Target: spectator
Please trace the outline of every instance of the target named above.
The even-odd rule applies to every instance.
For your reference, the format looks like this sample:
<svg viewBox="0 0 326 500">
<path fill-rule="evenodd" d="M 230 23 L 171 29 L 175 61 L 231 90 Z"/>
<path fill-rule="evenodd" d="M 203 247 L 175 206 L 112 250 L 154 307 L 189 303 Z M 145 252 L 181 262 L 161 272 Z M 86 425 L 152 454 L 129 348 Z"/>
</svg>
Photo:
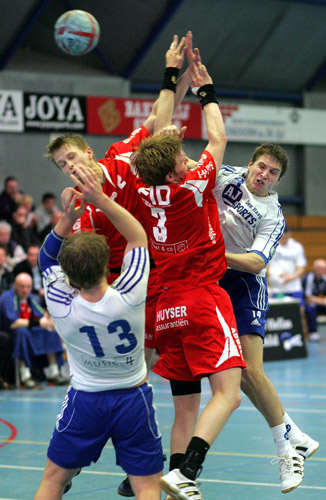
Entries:
<svg viewBox="0 0 326 500">
<path fill-rule="evenodd" d="M 52 213 L 50 223 L 46 226 L 43 229 L 39 234 L 39 238 L 41 242 L 43 242 L 45 238 L 51 231 L 53 229 L 60 218 L 62 213 L 60 210 L 56 210 Z"/>
<path fill-rule="evenodd" d="M 305 299 L 305 309 L 309 332 L 309 340 L 314 341 L 320 341 L 320 336 L 318 332 L 318 325 L 317 318 L 319 314 L 326 315 L 326 261 L 323 259 L 316 259 L 313 264 L 313 270 L 306 274 L 303 279 L 303 287 Z"/>
<path fill-rule="evenodd" d="M 25 227 L 27 219 L 27 209 L 22 205 L 18 205 L 17 209 L 13 213 L 13 219 L 11 224 L 12 228 L 12 239 L 17 243 L 23 247 L 26 252 L 27 248 L 32 245 L 37 245 L 40 243 L 39 239 L 34 230 L 28 227 Z"/>
<path fill-rule="evenodd" d="M 275 254 L 268 266 L 267 276 L 270 294 L 274 298 L 280 298 L 287 296 L 297 299 L 300 305 L 300 311 L 304 336 L 307 341 L 309 337 L 305 313 L 305 305 L 302 284 L 302 280 L 307 263 L 303 245 L 291 237 L 291 229 L 286 227 L 280 241 L 280 243 L 276 250 Z"/>
<path fill-rule="evenodd" d="M 12 285 L 14 280 L 14 276 L 12 272 L 9 271 L 6 265 L 6 261 L 7 255 L 6 250 L 5 248 L 0 246 L 0 295 L 5 291 L 9 289 Z"/>
<path fill-rule="evenodd" d="M 19 190 L 18 186 L 18 182 L 16 178 L 12 176 L 8 176 L 4 182 L 4 188 L 0 196 L 0 220 L 3 219 L 10 223 L 11 223 L 12 219 L 12 214 L 16 209 L 20 198 L 22 193 Z"/>
<path fill-rule="evenodd" d="M 37 216 L 34 211 L 34 204 L 33 199 L 30 195 L 26 194 L 23 194 L 20 199 L 19 201 L 19 205 L 23 205 L 26 208 L 27 212 L 27 216 L 25 226 L 35 230 L 36 232 L 36 228 Z"/>
<path fill-rule="evenodd" d="M 60 339 L 49 316 L 40 305 L 36 297 L 31 293 L 32 287 L 32 277 L 24 272 L 16 276 L 13 287 L 9 290 L 3 293 L 0 299 L 0 329 L 10 334 L 14 345 L 12 357 L 19 358 L 21 383 L 27 389 L 33 389 L 37 387 L 36 382 L 32 379 L 31 368 L 32 359 L 37 356 L 46 354 L 49 362 L 49 374 L 48 381 L 58 385 L 63 385 L 68 382 L 60 375 L 57 360 L 57 356 L 62 354 L 64 350 Z"/>
<path fill-rule="evenodd" d="M 11 368 L 10 363 L 11 365 L 11 356 L 12 346 L 9 334 L 3 331 L 0 331 L 0 390 L 10 389 L 9 379 L 10 379 Z"/>
<path fill-rule="evenodd" d="M 6 261 L 6 266 L 10 272 L 12 271 L 15 265 L 20 262 L 26 258 L 26 254 L 22 246 L 12 239 L 11 235 L 12 231 L 12 227 L 8 222 L 4 221 L 0 221 L 0 245 L 5 248 L 7 254 Z"/>
<path fill-rule="evenodd" d="M 45 307 L 44 292 L 41 273 L 38 265 L 38 261 L 39 245 L 30 245 L 27 250 L 27 258 L 19 263 L 14 267 L 13 272 L 14 277 L 21 273 L 25 273 L 29 274 L 32 278 L 33 282 L 32 287 L 32 293 L 38 297 L 42 306 Z"/>
<path fill-rule="evenodd" d="M 36 225 L 36 229 L 39 236 L 45 228 L 51 224 L 51 218 L 54 211 L 58 210 L 55 204 L 56 198 L 54 194 L 50 192 L 43 193 L 41 204 L 36 208 L 35 213 L 38 218 Z"/>
</svg>

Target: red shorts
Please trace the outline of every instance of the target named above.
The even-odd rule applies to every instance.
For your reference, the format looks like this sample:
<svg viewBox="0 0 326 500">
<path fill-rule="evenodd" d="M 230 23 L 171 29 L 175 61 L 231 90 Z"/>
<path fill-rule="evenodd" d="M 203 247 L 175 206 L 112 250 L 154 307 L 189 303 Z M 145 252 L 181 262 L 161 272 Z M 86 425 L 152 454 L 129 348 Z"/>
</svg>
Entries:
<svg viewBox="0 0 326 500">
<path fill-rule="evenodd" d="M 154 268 L 150 270 L 148 285 L 148 290 L 146 302 L 145 315 L 145 347 L 152 348 L 152 349 L 156 347 L 155 336 L 155 328 L 156 312 L 157 302 L 162 290 L 161 282 L 158 275 L 157 269 Z"/>
<path fill-rule="evenodd" d="M 158 298 L 155 329 L 156 333 L 156 346 L 161 356 L 159 361 L 154 365 L 153 371 L 166 379 L 189 381 L 199 380 L 207 375 L 234 367 L 245 367 L 235 319 L 231 302 L 228 294 L 217 283 L 195 289 L 185 290 L 164 290 Z"/>
</svg>

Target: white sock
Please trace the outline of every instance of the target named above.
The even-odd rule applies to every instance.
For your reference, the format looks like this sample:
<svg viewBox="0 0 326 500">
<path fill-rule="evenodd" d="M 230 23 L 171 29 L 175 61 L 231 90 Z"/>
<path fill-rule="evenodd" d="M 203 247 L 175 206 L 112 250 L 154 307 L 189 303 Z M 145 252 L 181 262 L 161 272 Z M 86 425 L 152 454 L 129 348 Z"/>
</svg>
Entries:
<svg viewBox="0 0 326 500">
<path fill-rule="evenodd" d="M 286 426 L 286 428 L 291 443 L 295 445 L 301 442 L 303 438 L 303 434 L 296 424 L 295 424 L 287 413 L 285 413 L 283 417 L 283 420 Z"/>
<path fill-rule="evenodd" d="M 29 367 L 25 366 L 21 366 L 20 369 L 20 373 L 21 381 L 23 382 L 31 378 L 31 372 Z"/>
<path fill-rule="evenodd" d="M 284 423 L 279 425 L 272 428 L 271 429 L 277 449 L 277 453 L 279 457 L 281 457 L 290 453 L 291 453 L 291 446 L 289 438 L 287 433 L 285 424 Z"/>
<path fill-rule="evenodd" d="M 50 365 L 49 364 L 48 370 L 49 378 L 52 379 L 58 376 L 59 374 L 59 369 L 57 364 L 55 363 Z"/>
</svg>

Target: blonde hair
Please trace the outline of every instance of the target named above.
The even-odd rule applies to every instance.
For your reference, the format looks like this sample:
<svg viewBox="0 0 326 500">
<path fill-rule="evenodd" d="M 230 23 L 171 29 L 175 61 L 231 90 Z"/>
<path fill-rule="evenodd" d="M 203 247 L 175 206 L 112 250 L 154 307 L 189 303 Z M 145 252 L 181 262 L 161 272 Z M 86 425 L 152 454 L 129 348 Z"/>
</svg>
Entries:
<svg viewBox="0 0 326 500">
<path fill-rule="evenodd" d="M 144 183 L 150 186 L 161 185 L 166 184 L 166 175 L 174 171 L 176 164 L 178 154 L 182 151 L 182 143 L 179 136 L 169 135 L 167 136 L 155 136 L 144 139 L 140 144 L 137 152 L 132 156 L 132 160 L 135 165 L 136 172 L 142 179 Z"/>
</svg>

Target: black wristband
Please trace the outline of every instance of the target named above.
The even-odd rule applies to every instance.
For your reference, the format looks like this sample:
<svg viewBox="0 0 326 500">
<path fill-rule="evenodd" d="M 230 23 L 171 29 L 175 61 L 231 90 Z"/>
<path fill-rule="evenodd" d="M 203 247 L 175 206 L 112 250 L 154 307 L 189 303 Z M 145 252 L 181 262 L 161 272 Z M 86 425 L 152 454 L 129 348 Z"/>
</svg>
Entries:
<svg viewBox="0 0 326 500">
<path fill-rule="evenodd" d="M 38 326 L 40 325 L 40 321 L 39 318 L 31 318 L 30 317 L 28 326 L 29 328 L 33 327 Z"/>
<path fill-rule="evenodd" d="M 176 92 L 176 88 L 177 78 L 180 70 L 178 68 L 174 67 L 169 67 L 165 69 L 165 70 L 163 78 L 162 85 L 161 89 L 168 89 L 174 91 L 172 92 Z"/>
<path fill-rule="evenodd" d="M 213 84 L 206 84 L 199 88 L 197 92 L 197 96 L 199 99 L 202 108 L 207 104 L 213 102 L 219 104 L 216 97 Z"/>
</svg>

